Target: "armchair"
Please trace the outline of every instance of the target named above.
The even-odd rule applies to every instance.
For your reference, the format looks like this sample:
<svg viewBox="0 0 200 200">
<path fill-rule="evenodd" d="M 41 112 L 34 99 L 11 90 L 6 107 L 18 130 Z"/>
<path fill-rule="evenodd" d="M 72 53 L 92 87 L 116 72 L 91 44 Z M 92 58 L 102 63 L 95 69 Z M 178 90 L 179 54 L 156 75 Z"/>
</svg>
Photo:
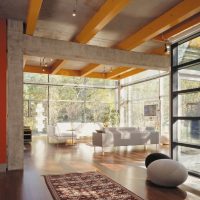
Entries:
<svg viewBox="0 0 200 200">
<path fill-rule="evenodd" d="M 65 143 L 67 139 L 72 139 L 73 142 L 73 139 L 76 139 L 76 135 L 69 131 L 65 130 L 62 129 L 62 127 L 58 127 L 58 125 L 55 126 L 49 125 L 47 127 L 47 132 L 48 142 L 51 142 L 52 141 L 56 143 Z"/>
<path fill-rule="evenodd" d="M 113 134 L 111 133 L 97 132 L 93 132 L 92 138 L 92 142 L 94 147 L 94 150 L 96 146 L 101 147 L 102 147 L 102 151 L 104 154 L 104 147 L 109 147 L 113 146 Z"/>
</svg>

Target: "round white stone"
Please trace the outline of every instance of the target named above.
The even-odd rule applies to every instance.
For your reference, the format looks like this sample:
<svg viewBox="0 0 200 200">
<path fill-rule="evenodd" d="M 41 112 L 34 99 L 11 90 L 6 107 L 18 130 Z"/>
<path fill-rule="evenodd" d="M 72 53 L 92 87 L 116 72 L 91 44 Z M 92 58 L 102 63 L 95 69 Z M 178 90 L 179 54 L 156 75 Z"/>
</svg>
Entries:
<svg viewBox="0 0 200 200">
<path fill-rule="evenodd" d="M 183 165 L 176 161 L 169 159 L 160 159 L 153 162 L 148 166 L 147 171 L 147 175 L 149 180 L 153 183 L 157 185 L 168 187 L 175 187 L 181 184 L 187 179 L 188 173 L 186 169 Z"/>
</svg>

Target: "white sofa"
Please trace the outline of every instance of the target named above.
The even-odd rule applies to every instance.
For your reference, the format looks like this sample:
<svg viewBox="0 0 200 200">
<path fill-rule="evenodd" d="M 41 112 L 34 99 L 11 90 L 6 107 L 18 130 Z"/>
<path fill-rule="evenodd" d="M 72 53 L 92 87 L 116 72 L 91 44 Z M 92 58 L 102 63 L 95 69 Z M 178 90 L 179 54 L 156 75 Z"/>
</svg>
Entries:
<svg viewBox="0 0 200 200">
<path fill-rule="evenodd" d="M 48 125 L 47 128 L 47 132 L 48 142 L 51 143 L 49 142 L 56 143 L 64 143 L 69 139 L 71 139 L 73 144 L 73 142 L 76 138 L 77 137 L 75 133 L 71 131 L 68 131 L 72 129 L 67 130 L 66 128 L 60 128 L 62 127 L 55 125 L 57 126 Z"/>
<path fill-rule="evenodd" d="M 50 125 L 47 126 L 47 131 L 48 141 L 51 142 L 58 142 L 56 143 L 66 142 L 67 139 L 73 139 L 74 141 L 78 138 L 82 136 L 92 136 L 92 133 L 96 130 L 102 128 L 102 125 L 99 123 L 82 123 L 76 122 L 72 123 L 68 122 L 64 122 L 62 123 L 58 123 L 54 126 Z"/>
<path fill-rule="evenodd" d="M 92 141 L 95 148 L 97 146 L 102 147 L 102 151 L 103 151 L 103 147 L 111 147 L 124 146 L 143 145 L 146 147 L 147 144 L 156 144 L 156 148 L 157 148 L 157 144 L 159 144 L 159 133 L 152 130 L 146 130 L 142 131 L 137 128 L 133 127 L 121 127 L 117 128 L 106 128 L 101 132 L 94 132 L 93 134 Z"/>
</svg>

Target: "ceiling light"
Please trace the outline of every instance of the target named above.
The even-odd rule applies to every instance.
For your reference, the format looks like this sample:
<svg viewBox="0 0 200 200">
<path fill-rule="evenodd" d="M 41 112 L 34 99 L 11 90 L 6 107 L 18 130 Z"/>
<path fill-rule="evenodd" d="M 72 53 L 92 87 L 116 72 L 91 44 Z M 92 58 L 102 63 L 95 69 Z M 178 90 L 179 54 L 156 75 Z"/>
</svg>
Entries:
<svg viewBox="0 0 200 200">
<path fill-rule="evenodd" d="M 45 59 L 47 58 L 44 57 L 42 58 L 40 58 L 40 67 L 42 67 L 42 72 L 45 72 L 48 67 L 48 64 Z"/>
<path fill-rule="evenodd" d="M 75 17 L 76 15 L 76 10 L 73 10 L 72 16 Z"/>
<path fill-rule="evenodd" d="M 75 0 L 75 3 L 72 15 L 74 18 L 77 14 L 77 0 Z"/>
<path fill-rule="evenodd" d="M 165 51 L 168 55 L 170 52 L 171 47 L 169 43 L 166 43 L 165 46 Z"/>
</svg>

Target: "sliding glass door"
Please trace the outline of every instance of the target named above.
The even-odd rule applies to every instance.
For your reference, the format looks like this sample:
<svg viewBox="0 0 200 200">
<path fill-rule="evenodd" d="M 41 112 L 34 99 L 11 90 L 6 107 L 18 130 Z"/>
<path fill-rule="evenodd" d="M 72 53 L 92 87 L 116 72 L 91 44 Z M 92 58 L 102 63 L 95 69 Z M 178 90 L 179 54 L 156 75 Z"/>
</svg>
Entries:
<svg viewBox="0 0 200 200">
<path fill-rule="evenodd" d="M 172 54 L 171 83 L 172 81 L 171 88 L 172 105 L 171 108 L 171 123 L 172 143 L 171 150 L 173 158 L 181 162 L 189 171 L 189 173 L 200 177 L 200 33 L 172 45 Z"/>
</svg>

